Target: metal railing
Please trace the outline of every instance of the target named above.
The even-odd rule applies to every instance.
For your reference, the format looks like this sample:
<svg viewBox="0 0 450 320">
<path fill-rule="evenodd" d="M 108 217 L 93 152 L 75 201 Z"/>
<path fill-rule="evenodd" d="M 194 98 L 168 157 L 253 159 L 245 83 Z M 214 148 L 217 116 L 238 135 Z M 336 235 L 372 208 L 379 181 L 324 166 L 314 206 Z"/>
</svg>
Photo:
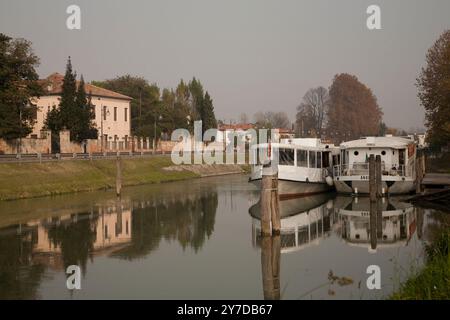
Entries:
<svg viewBox="0 0 450 320">
<path fill-rule="evenodd" d="M 0 154 L 0 162 L 42 162 L 49 161 L 72 160 L 83 160 L 106 159 L 116 158 L 117 156 L 126 157 L 146 157 L 158 155 L 167 155 L 171 154 L 171 151 L 162 151 L 156 150 L 154 154 L 152 151 L 116 151 L 85 153 L 70 153 L 42 154 L 38 153 L 30 154 Z"/>
<path fill-rule="evenodd" d="M 347 164 L 341 165 L 335 165 L 333 168 L 333 176 L 364 176 L 369 175 L 369 164 L 364 162 L 365 163 L 354 163 L 351 165 Z M 408 173 L 404 165 L 398 166 L 394 165 L 389 168 L 386 167 L 384 162 L 382 162 L 382 175 L 389 176 L 403 176 L 401 177 L 407 176 Z"/>
</svg>

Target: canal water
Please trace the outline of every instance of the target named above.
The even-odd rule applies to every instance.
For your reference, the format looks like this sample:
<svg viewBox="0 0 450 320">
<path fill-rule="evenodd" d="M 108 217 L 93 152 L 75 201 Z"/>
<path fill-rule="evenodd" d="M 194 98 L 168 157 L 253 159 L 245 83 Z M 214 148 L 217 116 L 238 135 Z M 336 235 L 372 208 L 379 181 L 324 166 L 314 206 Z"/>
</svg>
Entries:
<svg viewBox="0 0 450 320">
<path fill-rule="evenodd" d="M 15 201 L 0 202 L 0 299 L 286 299 L 379 299 L 387 297 L 409 275 L 423 266 L 425 243 L 431 240 L 448 218 L 444 213 L 418 208 L 395 198 L 380 202 L 376 218 L 370 219 L 368 199 L 325 195 L 281 201 L 282 228 L 280 237 L 261 238 L 259 234 L 259 193 L 245 175 L 233 175 L 162 184 L 126 188 L 121 200 L 117 200 L 113 191 L 106 191 Z M 80 290 L 67 290 L 65 269 L 70 265 L 79 265 L 82 274 Z M 381 289 L 367 289 L 368 269 L 371 264 L 380 267 Z"/>
</svg>

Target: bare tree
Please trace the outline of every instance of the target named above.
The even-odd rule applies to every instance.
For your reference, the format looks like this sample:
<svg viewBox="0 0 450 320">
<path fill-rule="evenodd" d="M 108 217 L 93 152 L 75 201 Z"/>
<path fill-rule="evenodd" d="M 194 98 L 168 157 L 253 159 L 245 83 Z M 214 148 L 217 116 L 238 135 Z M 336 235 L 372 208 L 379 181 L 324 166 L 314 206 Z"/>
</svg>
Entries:
<svg viewBox="0 0 450 320">
<path fill-rule="evenodd" d="M 290 128 L 290 121 L 286 113 L 284 112 L 267 112 L 265 113 L 261 112 L 257 112 L 254 116 L 255 123 L 260 127 L 272 128 L 276 128 L 278 129 L 282 128 L 286 129 Z"/>
<path fill-rule="evenodd" d="M 304 96 L 302 101 L 297 108 L 297 126 L 302 132 L 302 136 L 304 133 L 305 128 L 311 135 L 313 130 L 317 136 L 321 137 L 323 131 L 325 126 L 325 119 L 327 112 L 329 104 L 329 97 L 328 90 L 321 86 L 320 87 L 309 89 Z"/>
<path fill-rule="evenodd" d="M 240 117 L 239 119 L 241 123 L 245 124 L 249 122 L 249 119 L 246 113 L 242 113 L 241 112 Z"/>
</svg>

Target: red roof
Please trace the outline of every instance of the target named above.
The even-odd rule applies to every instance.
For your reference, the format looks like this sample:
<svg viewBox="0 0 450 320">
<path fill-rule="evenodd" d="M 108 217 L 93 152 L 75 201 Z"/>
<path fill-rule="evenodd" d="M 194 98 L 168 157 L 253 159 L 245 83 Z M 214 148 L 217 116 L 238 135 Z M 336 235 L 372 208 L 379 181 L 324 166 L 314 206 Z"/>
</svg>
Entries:
<svg viewBox="0 0 450 320">
<path fill-rule="evenodd" d="M 246 130 L 251 129 L 255 126 L 252 124 L 248 123 L 244 123 L 242 124 L 224 124 L 219 126 L 219 130 L 221 131 L 230 130 L 241 130 L 245 131 Z"/>
<path fill-rule="evenodd" d="M 45 79 L 41 79 L 40 81 L 47 95 L 60 95 L 62 92 L 62 87 L 64 76 L 58 73 L 53 73 Z M 128 96 L 106 89 L 98 87 L 89 83 L 85 83 L 85 90 L 87 94 L 91 94 L 92 96 L 112 98 L 127 100 L 132 100 L 132 98 Z M 79 85 L 80 81 L 77 81 L 77 86 Z"/>
</svg>

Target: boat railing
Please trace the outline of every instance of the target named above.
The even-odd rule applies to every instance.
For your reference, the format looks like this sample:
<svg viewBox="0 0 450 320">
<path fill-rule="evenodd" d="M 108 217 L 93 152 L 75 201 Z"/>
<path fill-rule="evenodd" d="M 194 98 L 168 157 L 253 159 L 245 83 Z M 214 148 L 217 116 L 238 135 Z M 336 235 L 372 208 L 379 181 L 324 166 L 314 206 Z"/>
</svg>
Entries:
<svg viewBox="0 0 450 320">
<path fill-rule="evenodd" d="M 369 164 L 365 162 L 356 162 L 352 164 L 335 165 L 333 168 L 333 177 L 340 176 L 369 176 Z M 408 174 L 404 165 L 398 166 L 394 165 L 389 168 L 388 169 L 383 161 L 382 163 L 382 175 L 387 176 L 400 176 L 404 177 Z"/>
</svg>

